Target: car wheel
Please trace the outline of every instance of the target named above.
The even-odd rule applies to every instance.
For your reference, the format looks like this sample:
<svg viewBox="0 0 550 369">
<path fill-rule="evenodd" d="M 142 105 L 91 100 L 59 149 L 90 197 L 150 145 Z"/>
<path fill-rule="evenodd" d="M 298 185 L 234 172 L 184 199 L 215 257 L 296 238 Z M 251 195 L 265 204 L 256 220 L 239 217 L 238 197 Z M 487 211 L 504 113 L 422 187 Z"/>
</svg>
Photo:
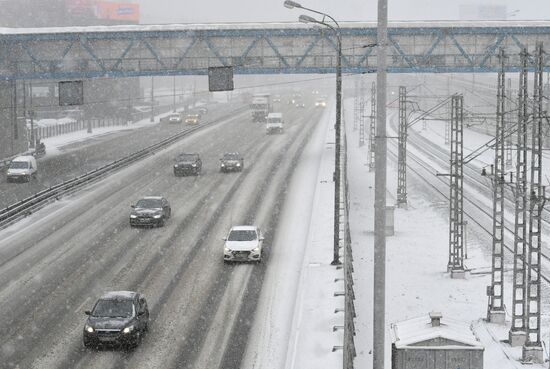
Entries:
<svg viewBox="0 0 550 369">
<path fill-rule="evenodd" d="M 165 218 L 163 217 L 158 223 L 158 227 L 164 227 L 165 223 Z"/>
</svg>

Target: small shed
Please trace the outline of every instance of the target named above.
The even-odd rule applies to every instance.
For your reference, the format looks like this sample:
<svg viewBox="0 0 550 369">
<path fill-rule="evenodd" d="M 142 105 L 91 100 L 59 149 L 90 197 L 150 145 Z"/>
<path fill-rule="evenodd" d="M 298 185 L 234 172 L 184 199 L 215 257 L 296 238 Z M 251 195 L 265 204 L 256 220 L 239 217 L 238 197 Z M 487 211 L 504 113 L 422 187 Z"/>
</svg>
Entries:
<svg viewBox="0 0 550 369">
<path fill-rule="evenodd" d="M 448 318 L 443 319 L 441 313 L 433 312 L 426 316 L 412 319 L 403 322 L 395 323 L 390 326 L 392 342 L 392 369 L 482 369 L 484 348 L 481 344 L 468 324 Z"/>
</svg>

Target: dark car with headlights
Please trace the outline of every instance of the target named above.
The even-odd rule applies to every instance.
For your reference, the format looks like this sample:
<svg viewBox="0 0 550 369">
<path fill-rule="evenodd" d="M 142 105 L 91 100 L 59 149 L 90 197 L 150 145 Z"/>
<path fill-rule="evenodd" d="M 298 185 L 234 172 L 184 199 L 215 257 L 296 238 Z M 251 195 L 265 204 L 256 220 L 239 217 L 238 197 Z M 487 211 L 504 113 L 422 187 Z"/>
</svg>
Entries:
<svg viewBox="0 0 550 369">
<path fill-rule="evenodd" d="M 239 153 L 225 153 L 220 160 L 220 172 L 237 171 L 242 171 L 244 166 L 244 160 Z"/>
<path fill-rule="evenodd" d="M 165 222 L 171 215 L 171 208 L 167 199 L 160 196 L 149 196 L 141 199 L 134 205 L 132 205 L 132 210 L 129 219 L 131 226 L 164 226 Z"/>
<path fill-rule="evenodd" d="M 176 176 L 186 175 L 190 174 L 199 175 L 202 169 L 202 162 L 200 158 L 199 154 L 195 153 L 188 154 L 184 153 L 185 154 L 180 154 L 175 158 L 176 163 L 175 163 L 173 168 L 175 177 Z"/>
<path fill-rule="evenodd" d="M 83 330 L 83 343 L 85 347 L 97 347 L 103 345 L 120 345 L 132 348 L 137 346 L 140 342 L 144 334 L 148 330 L 149 316 L 149 312 L 145 298 L 141 293 L 130 291 L 113 291 L 105 294 L 96 302 L 92 310 L 85 312 L 88 317 Z"/>
</svg>

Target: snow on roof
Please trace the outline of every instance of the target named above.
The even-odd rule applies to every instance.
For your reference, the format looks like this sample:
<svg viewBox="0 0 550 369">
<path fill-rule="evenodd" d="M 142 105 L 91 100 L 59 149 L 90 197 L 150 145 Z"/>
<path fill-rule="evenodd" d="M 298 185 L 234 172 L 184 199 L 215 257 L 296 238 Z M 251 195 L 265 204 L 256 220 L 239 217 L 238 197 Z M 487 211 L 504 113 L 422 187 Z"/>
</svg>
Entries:
<svg viewBox="0 0 550 369">
<path fill-rule="evenodd" d="M 421 317 L 415 318 L 405 321 L 391 324 L 390 331 L 392 337 L 392 341 L 397 348 L 409 347 L 417 343 L 438 338 L 442 338 L 458 342 L 467 346 L 428 346 L 432 349 L 443 348 L 481 349 L 485 349 L 478 340 L 471 328 L 467 323 L 445 317 L 441 318 L 440 326 L 432 326 L 430 317 L 427 315 Z M 425 346 L 412 346 L 417 348 Z"/>
<path fill-rule="evenodd" d="M 256 230 L 256 226 L 242 225 L 244 226 L 234 226 L 230 229 L 233 231 L 234 230 Z"/>
<path fill-rule="evenodd" d="M 282 118 L 282 113 L 269 113 L 268 116 L 268 118 Z"/>
<path fill-rule="evenodd" d="M 11 160 L 12 162 L 15 161 L 26 161 L 26 162 L 30 161 L 34 159 L 34 157 L 29 155 L 24 155 L 26 156 L 18 156 Z"/>
<path fill-rule="evenodd" d="M 261 30 L 274 29 L 311 29 L 311 25 L 296 22 L 240 23 L 213 23 L 146 25 L 91 26 L 81 27 L 55 27 L 33 28 L 4 28 L 0 27 L 0 35 L 50 34 L 85 33 L 126 32 L 182 31 L 209 30 L 240 30 L 257 29 Z M 475 21 L 404 21 L 390 22 L 388 26 L 391 28 L 417 28 L 446 27 L 450 28 L 461 27 L 550 27 L 550 21 L 512 21 L 508 20 L 494 21 Z M 376 22 L 340 22 L 341 28 L 376 28 Z"/>
<path fill-rule="evenodd" d="M 144 199 L 148 199 L 161 200 L 162 198 L 162 196 L 146 196 L 142 198 Z"/>
<path fill-rule="evenodd" d="M 118 298 L 129 299 L 133 299 L 137 293 L 132 291 L 109 291 L 102 295 L 101 299 L 113 299 Z"/>
</svg>

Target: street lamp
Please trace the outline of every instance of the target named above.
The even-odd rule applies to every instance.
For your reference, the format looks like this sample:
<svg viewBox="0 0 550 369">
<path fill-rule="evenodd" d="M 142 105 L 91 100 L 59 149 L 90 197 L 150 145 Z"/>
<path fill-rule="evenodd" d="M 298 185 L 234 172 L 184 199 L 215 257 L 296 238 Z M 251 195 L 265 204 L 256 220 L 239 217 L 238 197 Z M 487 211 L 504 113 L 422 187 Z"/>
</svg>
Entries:
<svg viewBox="0 0 550 369">
<path fill-rule="evenodd" d="M 323 16 L 321 21 L 306 15 L 299 15 L 299 21 L 305 23 L 311 23 L 321 25 L 331 29 L 335 34 L 337 38 L 337 53 L 336 80 L 336 112 L 335 135 L 335 162 L 334 181 L 335 185 L 334 200 L 334 228 L 333 251 L 333 258 L 332 265 L 337 265 L 341 264 L 339 256 L 340 230 L 340 191 L 341 185 L 340 181 L 341 173 L 340 167 L 341 159 L 341 110 L 342 82 L 341 69 L 342 47 L 340 27 L 337 21 L 329 15 L 315 10 L 304 7 L 300 4 L 290 0 L 285 0 L 284 6 L 291 9 L 296 8 L 304 9 Z M 331 19 L 334 23 L 336 27 L 325 22 L 325 18 Z"/>
</svg>

